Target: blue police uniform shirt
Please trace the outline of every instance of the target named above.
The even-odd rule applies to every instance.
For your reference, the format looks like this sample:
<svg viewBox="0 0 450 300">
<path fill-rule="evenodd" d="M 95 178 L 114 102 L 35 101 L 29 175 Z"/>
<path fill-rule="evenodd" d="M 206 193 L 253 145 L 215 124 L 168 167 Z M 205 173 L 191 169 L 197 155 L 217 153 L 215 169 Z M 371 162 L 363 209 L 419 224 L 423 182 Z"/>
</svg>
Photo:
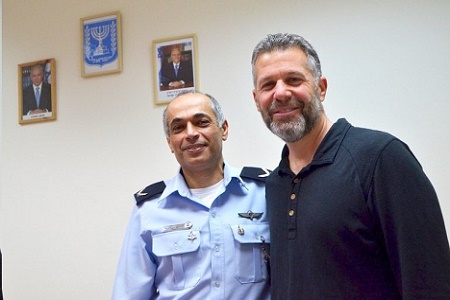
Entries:
<svg viewBox="0 0 450 300">
<path fill-rule="evenodd" d="M 199 199 L 192 194 L 180 172 L 173 178 L 149 187 L 135 194 L 138 205 L 133 210 L 127 229 L 117 270 L 112 300 L 137 299 L 269 299 L 269 274 L 265 254 L 269 254 L 270 244 L 268 219 L 265 202 L 265 178 L 268 174 L 267 170 L 256 168 L 235 169 L 225 164 L 223 185 L 219 194 L 209 208 Z"/>
</svg>

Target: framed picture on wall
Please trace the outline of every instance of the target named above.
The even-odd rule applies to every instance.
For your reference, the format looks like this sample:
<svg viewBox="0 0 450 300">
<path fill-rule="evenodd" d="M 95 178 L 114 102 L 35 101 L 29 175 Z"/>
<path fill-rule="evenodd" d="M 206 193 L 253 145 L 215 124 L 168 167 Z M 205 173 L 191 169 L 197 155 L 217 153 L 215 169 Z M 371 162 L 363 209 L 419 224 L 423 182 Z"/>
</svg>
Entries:
<svg viewBox="0 0 450 300">
<path fill-rule="evenodd" d="M 154 89 L 154 100 L 155 104 L 167 104 L 182 91 L 189 90 L 194 90 L 198 89 L 198 83 L 196 34 L 181 36 L 153 41 L 153 67 Z"/>
<path fill-rule="evenodd" d="M 31 62 L 18 65 L 18 100 L 19 124 L 24 124 L 55 120 L 56 118 L 56 73 L 55 60 L 52 58 L 48 59 Z"/>
<path fill-rule="evenodd" d="M 81 52 L 81 73 L 82 77 L 88 77 L 108 74 L 122 72 L 122 45 L 120 12 L 113 12 L 82 18 L 81 21 L 81 37 L 82 41 Z"/>
</svg>

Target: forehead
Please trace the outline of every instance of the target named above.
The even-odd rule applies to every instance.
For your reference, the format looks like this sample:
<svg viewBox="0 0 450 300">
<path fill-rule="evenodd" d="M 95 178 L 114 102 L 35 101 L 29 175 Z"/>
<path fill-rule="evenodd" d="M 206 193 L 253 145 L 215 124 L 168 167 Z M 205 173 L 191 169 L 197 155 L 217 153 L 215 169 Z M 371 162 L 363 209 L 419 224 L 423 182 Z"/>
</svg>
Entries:
<svg viewBox="0 0 450 300">
<path fill-rule="evenodd" d="M 167 110 L 168 122 L 170 123 L 175 119 L 179 120 L 192 119 L 201 116 L 208 116 L 212 119 L 214 119 L 215 115 L 211 107 L 211 100 L 207 96 L 200 94 L 187 94 L 176 98 L 170 103 Z"/>
<path fill-rule="evenodd" d="M 279 74 L 281 72 L 296 72 L 301 71 L 303 72 L 308 71 L 306 54 L 300 49 L 296 48 L 289 48 L 285 50 L 277 50 L 270 52 L 263 53 L 256 59 L 255 64 L 255 71 L 257 79 L 275 74 Z"/>
<path fill-rule="evenodd" d="M 42 73 L 42 70 L 39 68 L 35 68 L 32 70 L 32 74 L 34 75 L 38 75 Z"/>
</svg>

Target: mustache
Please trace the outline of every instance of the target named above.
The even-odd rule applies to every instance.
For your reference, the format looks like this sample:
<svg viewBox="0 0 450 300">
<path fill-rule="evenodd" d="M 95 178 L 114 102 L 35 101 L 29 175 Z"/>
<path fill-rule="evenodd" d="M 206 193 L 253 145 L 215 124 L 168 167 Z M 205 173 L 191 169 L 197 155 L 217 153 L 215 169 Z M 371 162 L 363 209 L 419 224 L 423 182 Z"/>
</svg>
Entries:
<svg viewBox="0 0 450 300">
<path fill-rule="evenodd" d="M 279 102 L 273 102 L 269 105 L 268 110 L 268 111 L 271 115 L 274 111 L 284 108 L 299 108 L 302 110 L 304 109 L 305 105 L 304 103 L 300 101 L 296 98 L 292 98 L 286 102 L 281 103 Z"/>
<path fill-rule="evenodd" d="M 190 144 L 186 145 L 182 147 L 182 150 L 187 150 L 196 148 L 206 146 L 206 144 L 204 143 L 196 142 L 198 143 Z"/>
</svg>

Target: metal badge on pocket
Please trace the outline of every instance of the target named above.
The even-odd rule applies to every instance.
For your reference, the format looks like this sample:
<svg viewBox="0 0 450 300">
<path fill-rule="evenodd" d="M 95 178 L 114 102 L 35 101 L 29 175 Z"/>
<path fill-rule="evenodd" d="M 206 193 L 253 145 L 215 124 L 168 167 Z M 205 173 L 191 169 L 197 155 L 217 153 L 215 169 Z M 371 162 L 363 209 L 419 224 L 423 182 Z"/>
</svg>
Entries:
<svg viewBox="0 0 450 300">
<path fill-rule="evenodd" d="M 191 229 L 193 226 L 192 222 L 188 221 L 184 223 L 182 223 L 176 224 L 164 226 L 162 230 L 162 232 L 169 232 L 181 230 Z"/>
</svg>

